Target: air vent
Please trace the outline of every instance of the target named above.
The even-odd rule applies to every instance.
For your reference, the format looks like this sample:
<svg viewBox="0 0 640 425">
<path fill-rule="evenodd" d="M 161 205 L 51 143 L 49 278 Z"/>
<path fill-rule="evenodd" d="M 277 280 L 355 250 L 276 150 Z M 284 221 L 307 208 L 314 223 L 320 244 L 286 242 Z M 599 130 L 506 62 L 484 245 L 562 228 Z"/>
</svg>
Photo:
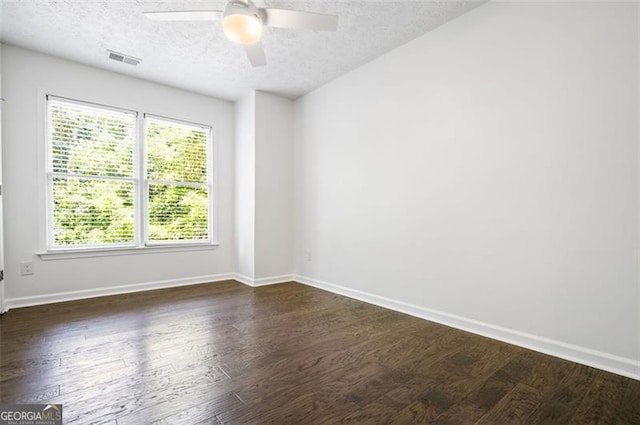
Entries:
<svg viewBox="0 0 640 425">
<path fill-rule="evenodd" d="M 119 62 L 125 63 L 133 66 L 137 66 L 141 63 L 141 59 L 121 53 L 116 52 L 111 50 L 107 50 L 109 60 L 110 59 Z"/>
</svg>

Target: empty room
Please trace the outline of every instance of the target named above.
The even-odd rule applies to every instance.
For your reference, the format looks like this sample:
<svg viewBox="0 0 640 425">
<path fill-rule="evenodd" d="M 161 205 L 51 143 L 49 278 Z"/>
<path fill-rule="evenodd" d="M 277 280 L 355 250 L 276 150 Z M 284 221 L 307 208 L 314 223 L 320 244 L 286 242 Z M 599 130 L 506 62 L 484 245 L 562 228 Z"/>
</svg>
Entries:
<svg viewBox="0 0 640 425">
<path fill-rule="evenodd" d="M 640 424 L 640 1 L 199 0 L 0 0 L 0 425 L 391 424 L 585 424 Z"/>
</svg>

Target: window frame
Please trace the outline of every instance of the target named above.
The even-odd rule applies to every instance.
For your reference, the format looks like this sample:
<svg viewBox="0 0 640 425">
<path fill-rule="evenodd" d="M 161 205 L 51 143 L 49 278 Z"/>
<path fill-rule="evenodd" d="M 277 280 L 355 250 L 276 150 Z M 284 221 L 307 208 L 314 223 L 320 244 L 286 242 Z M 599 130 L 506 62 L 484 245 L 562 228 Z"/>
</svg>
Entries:
<svg viewBox="0 0 640 425">
<path fill-rule="evenodd" d="M 39 112 L 43 118 L 39 127 L 41 152 L 37 166 L 43 182 L 41 198 L 43 211 L 38 212 L 44 227 L 41 232 L 42 250 L 36 254 L 43 260 L 154 253 L 169 251 L 186 251 L 214 249 L 218 247 L 217 234 L 216 176 L 217 171 L 213 125 L 203 124 L 145 112 L 138 109 L 118 107 L 97 102 L 82 100 L 68 96 L 55 95 L 41 90 L 39 94 Z M 53 224 L 53 215 L 54 207 L 52 187 L 54 176 L 52 158 L 52 136 L 49 109 L 49 99 L 76 105 L 122 113 L 133 114 L 134 124 L 133 135 L 134 139 L 133 154 L 133 178 L 105 178 L 105 176 L 86 176 L 100 180 L 133 181 L 134 190 L 134 243 L 124 243 L 91 245 L 57 246 L 53 244 L 54 233 Z M 153 241 L 147 241 L 148 183 L 146 172 L 147 161 L 146 152 L 147 117 L 158 120 L 185 126 L 201 128 L 207 131 L 207 179 L 205 184 L 208 192 L 208 239 L 199 240 Z"/>
<path fill-rule="evenodd" d="M 141 228 L 142 242 L 145 247 L 173 246 L 190 245 L 204 245 L 213 243 L 214 230 L 213 225 L 214 194 L 213 183 L 213 176 L 214 172 L 213 163 L 213 131 L 211 126 L 165 117 L 159 115 L 144 113 L 142 118 L 143 124 L 142 140 L 140 152 L 140 170 L 142 179 L 141 196 L 142 205 L 140 211 L 142 215 L 140 224 Z M 147 172 L 147 165 L 148 161 L 147 152 L 147 138 L 148 124 L 150 120 L 153 121 L 172 123 L 178 126 L 193 128 L 198 128 L 205 131 L 207 135 L 206 153 L 207 173 L 206 183 L 177 182 L 154 180 L 148 179 Z M 154 241 L 150 241 L 148 237 L 149 231 L 149 190 L 150 182 L 165 184 L 174 184 L 178 186 L 193 187 L 200 187 L 204 186 L 207 190 L 208 196 L 208 238 L 199 240 Z"/>
</svg>

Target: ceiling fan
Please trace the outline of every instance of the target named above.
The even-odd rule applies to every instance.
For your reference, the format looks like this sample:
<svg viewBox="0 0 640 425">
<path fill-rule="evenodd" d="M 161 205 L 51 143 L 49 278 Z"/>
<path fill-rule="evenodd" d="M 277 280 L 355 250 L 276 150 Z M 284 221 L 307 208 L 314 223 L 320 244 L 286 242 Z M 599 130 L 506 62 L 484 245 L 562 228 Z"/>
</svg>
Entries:
<svg viewBox="0 0 640 425">
<path fill-rule="evenodd" d="M 259 8 L 250 0 L 230 0 L 224 11 L 210 10 L 186 11 L 168 11 L 146 12 L 142 13 L 149 19 L 159 21 L 215 21 L 222 20 L 223 33 L 232 41 L 242 45 L 253 67 L 266 66 L 266 59 L 263 46 L 261 42 L 263 27 L 267 26 L 272 27 L 290 29 L 332 31 L 337 31 L 338 16 L 286 9 L 266 8 Z"/>
</svg>

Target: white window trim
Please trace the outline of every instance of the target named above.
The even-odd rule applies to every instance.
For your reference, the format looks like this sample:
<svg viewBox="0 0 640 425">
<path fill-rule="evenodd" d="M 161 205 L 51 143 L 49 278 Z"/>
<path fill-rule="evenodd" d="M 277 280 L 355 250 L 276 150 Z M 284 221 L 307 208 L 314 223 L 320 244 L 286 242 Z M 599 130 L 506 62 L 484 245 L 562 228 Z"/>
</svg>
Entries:
<svg viewBox="0 0 640 425">
<path fill-rule="evenodd" d="M 186 243 L 181 245 L 177 244 L 157 246 L 129 247 L 104 247 L 60 249 L 35 253 L 44 261 L 102 257 L 128 255 L 166 253 L 196 251 L 201 251 L 216 250 L 219 246 L 218 242 L 203 244 L 190 244 Z"/>
<path fill-rule="evenodd" d="M 217 144 L 213 143 L 214 126 L 166 117 L 145 112 L 139 108 L 127 108 L 111 106 L 99 101 L 90 100 L 76 100 L 87 97 L 83 95 L 61 94 L 59 90 L 48 90 L 42 88 L 38 90 L 37 162 L 39 181 L 43 182 L 38 189 L 38 234 L 40 250 L 36 253 L 43 261 L 114 256 L 192 251 L 204 251 L 217 249 L 220 245 L 218 241 L 217 210 Z M 136 223 L 139 227 L 134 235 L 134 243 L 92 246 L 64 247 L 53 247 L 49 240 L 52 208 L 52 201 L 48 184 L 50 177 L 50 144 L 48 128 L 48 98 L 121 112 L 135 113 L 136 119 L 136 134 L 137 138 L 134 148 L 134 155 L 139 162 L 134 174 L 134 207 Z M 147 182 L 145 178 L 146 168 L 146 158 L 144 150 L 146 133 L 146 117 L 197 127 L 208 130 L 207 161 L 209 165 L 207 176 L 207 186 L 209 190 L 209 239 L 201 241 L 171 241 L 146 243 L 146 190 Z"/>
</svg>

